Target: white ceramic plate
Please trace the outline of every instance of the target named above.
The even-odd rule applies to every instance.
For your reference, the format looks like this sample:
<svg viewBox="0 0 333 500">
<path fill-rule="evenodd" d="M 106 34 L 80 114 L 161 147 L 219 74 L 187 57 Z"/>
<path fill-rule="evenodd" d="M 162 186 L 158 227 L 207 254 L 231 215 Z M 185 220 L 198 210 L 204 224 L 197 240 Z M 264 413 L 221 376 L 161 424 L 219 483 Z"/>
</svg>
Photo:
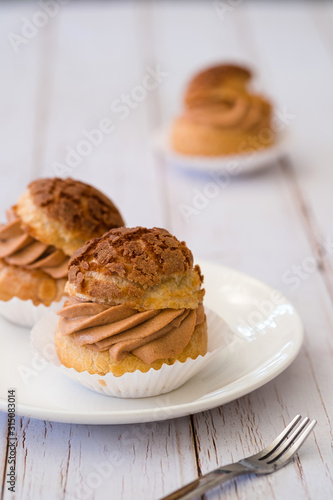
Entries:
<svg viewBox="0 0 333 500">
<path fill-rule="evenodd" d="M 269 167 L 275 164 L 276 160 L 289 153 L 291 140 L 290 133 L 284 132 L 277 134 L 276 142 L 271 146 L 258 151 L 253 151 L 249 153 L 230 155 L 208 157 L 202 156 L 193 156 L 181 154 L 174 151 L 171 147 L 169 140 L 169 127 L 159 131 L 155 136 L 154 144 L 157 150 L 163 154 L 170 165 L 182 169 L 195 171 L 203 173 L 218 172 L 233 176 L 249 173 Z"/>
<path fill-rule="evenodd" d="M 136 423 L 174 418 L 206 410 L 227 403 L 256 389 L 280 374 L 295 358 L 301 346 L 303 338 L 303 327 L 299 316 L 292 305 L 279 292 L 252 278 L 233 270 L 205 262 L 199 262 L 205 277 L 206 296 L 205 301 L 208 307 L 224 318 L 236 334 L 227 358 L 216 356 L 211 364 L 177 390 L 160 396 L 140 399 L 119 399 L 95 393 L 67 378 L 56 368 L 40 361 L 31 355 L 28 330 L 18 327 L 0 319 L 1 350 L 0 355 L 0 410 L 7 411 L 7 390 L 15 387 L 17 396 L 17 413 L 28 417 L 68 423 L 103 424 Z"/>
</svg>

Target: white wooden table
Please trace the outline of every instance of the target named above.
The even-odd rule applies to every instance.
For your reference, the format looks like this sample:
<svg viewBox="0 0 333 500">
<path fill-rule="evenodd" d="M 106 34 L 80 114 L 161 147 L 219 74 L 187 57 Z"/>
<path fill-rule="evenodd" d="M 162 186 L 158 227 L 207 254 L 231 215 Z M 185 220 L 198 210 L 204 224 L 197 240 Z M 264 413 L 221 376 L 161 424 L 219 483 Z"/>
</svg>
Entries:
<svg viewBox="0 0 333 500">
<path fill-rule="evenodd" d="M 268 477 L 240 479 L 206 496 L 210 499 L 333 499 L 332 419 L 333 415 L 333 244 L 332 194 L 333 172 L 333 5 L 328 2 L 247 2 L 228 0 L 221 2 L 83 2 L 57 3 L 50 15 L 41 15 L 37 2 L 0 3 L 1 55 L 0 129 L 1 213 L 14 202 L 32 178 L 55 175 L 66 167 L 70 176 L 92 183 L 112 197 L 122 210 L 128 226 L 165 227 L 188 244 L 194 255 L 242 270 L 281 290 L 297 306 L 306 326 L 305 343 L 298 358 L 286 371 L 264 387 L 230 404 L 190 417 L 136 425 L 99 426 L 60 424 L 18 417 L 17 468 L 16 495 L 11 494 L 3 484 L 1 499 L 135 499 L 153 500 L 217 466 L 256 452 L 264 443 L 268 443 L 297 412 L 319 420 L 314 435 L 303 448 L 298 459 L 284 469 Z M 168 122 L 179 109 L 182 91 L 188 78 L 200 67 L 225 59 L 245 62 L 257 68 L 259 88 L 275 99 L 277 109 L 294 135 L 291 155 L 260 174 L 230 178 L 228 184 L 197 214 L 185 221 L 179 205 L 191 205 L 197 189 L 202 193 L 210 178 L 167 169 L 164 159 L 153 154 L 152 137 L 158 127 Z M 96 129 L 105 118 L 113 121 L 113 131 L 104 132 L 100 143 L 65 167 L 67 153 L 84 139 L 84 131 Z M 4 478 L 6 454 L 7 414 L 0 414 L 0 471 Z M 153 78 L 145 77 L 158 67 L 163 74 L 145 96 L 138 86 L 145 82 L 153 86 Z M 26 20 L 33 20 L 41 27 L 33 28 Z"/>
</svg>

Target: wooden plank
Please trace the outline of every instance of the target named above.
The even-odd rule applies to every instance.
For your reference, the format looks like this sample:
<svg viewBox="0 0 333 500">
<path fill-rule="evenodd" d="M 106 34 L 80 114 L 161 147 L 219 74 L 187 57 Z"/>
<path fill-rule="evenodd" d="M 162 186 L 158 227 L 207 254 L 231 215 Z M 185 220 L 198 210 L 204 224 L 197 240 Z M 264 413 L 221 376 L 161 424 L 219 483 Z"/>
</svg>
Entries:
<svg viewBox="0 0 333 500">
<path fill-rule="evenodd" d="M 6 488 L 5 482 L 6 482 L 5 475 L 6 477 L 6 471 L 7 465 L 6 461 L 7 453 L 7 423 L 8 419 L 6 413 L 0 412 L 0 475 L 1 479 L 0 494 L 0 499 L 2 495 L 2 488 Z"/>
<path fill-rule="evenodd" d="M 5 492 L 4 499 L 19 498 L 47 498 L 54 499 L 65 498 L 69 500 L 83 498 L 104 499 L 106 490 L 116 499 L 142 498 L 153 499 L 163 495 L 167 491 L 171 476 L 177 487 L 186 482 L 195 474 L 196 467 L 193 455 L 188 419 L 180 419 L 158 423 L 140 424 L 129 426 L 92 426 L 59 424 L 21 418 L 18 432 L 17 467 L 18 474 L 17 481 L 16 498 Z"/>
<path fill-rule="evenodd" d="M 301 8 L 295 4 L 291 5 L 287 13 L 278 3 L 260 8 L 255 4 L 247 13 L 247 27 L 251 27 L 261 65 L 266 67 L 269 72 L 268 84 L 274 94 L 278 95 L 283 105 L 291 109 L 296 116 L 292 123 L 294 143 L 293 156 L 295 167 L 294 174 L 286 169 L 286 173 L 295 190 L 300 192 L 299 203 L 304 215 L 308 233 L 313 245 L 313 254 L 318 247 L 331 240 L 332 226 L 328 208 L 331 203 L 330 187 L 333 177 L 331 162 L 333 148 L 330 136 L 331 120 L 330 110 L 333 104 L 333 99 L 331 90 L 333 81 L 333 70 L 331 62 L 332 37 L 329 33 L 329 4 L 305 2 Z M 324 276 L 332 299 L 333 297 L 333 256 L 332 245 L 328 245 L 329 251 L 322 249 L 321 256 L 321 264 L 325 271 Z M 284 36 L 278 37 L 279 29 L 283 26 Z M 270 21 L 273 17 L 276 21 L 274 27 Z M 308 97 L 315 94 L 315 100 Z"/>
<path fill-rule="evenodd" d="M 129 226 L 142 225 L 151 226 L 160 224 L 159 190 L 151 154 L 147 142 L 147 103 L 156 90 L 146 90 L 142 85 L 148 81 L 148 87 L 163 85 L 163 77 L 160 83 L 154 79 L 154 68 L 142 65 L 138 49 L 132 4 L 127 3 L 93 4 L 85 3 L 68 5 L 59 17 L 59 33 L 57 37 L 57 49 L 53 89 L 49 104 L 49 126 L 45 156 L 41 173 L 52 176 L 66 166 L 65 174 L 93 184 L 111 196 L 120 207 Z M 106 120 L 112 120 L 113 131 L 102 134 L 93 132 Z M 128 99 L 129 104 L 119 102 Z M 87 135 L 93 138 L 87 143 Z"/>
<path fill-rule="evenodd" d="M 0 30 L 2 37 L 1 51 L 2 71 L 0 100 L 1 114 L 2 118 L 0 124 L 1 147 L 0 154 L 0 172 L 2 177 L 0 202 L 1 220 L 4 220 L 4 211 L 15 203 L 34 173 L 33 159 L 36 146 L 35 139 L 35 117 L 36 103 L 38 99 L 38 85 L 40 54 L 42 44 L 43 32 L 38 33 L 25 44 L 13 45 L 18 49 L 16 53 L 9 39 L 15 35 L 20 35 L 24 25 L 22 17 L 30 18 L 36 9 L 34 5 L 27 3 L 10 4 L 6 3 L 1 5 Z"/>
</svg>

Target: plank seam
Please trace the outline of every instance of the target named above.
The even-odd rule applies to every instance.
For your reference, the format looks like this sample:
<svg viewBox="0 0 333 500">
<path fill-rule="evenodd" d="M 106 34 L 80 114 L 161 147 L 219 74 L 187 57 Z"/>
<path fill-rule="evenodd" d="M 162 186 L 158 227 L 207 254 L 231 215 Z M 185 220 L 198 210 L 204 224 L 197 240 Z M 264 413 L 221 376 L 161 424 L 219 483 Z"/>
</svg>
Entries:
<svg viewBox="0 0 333 500">
<path fill-rule="evenodd" d="M 4 499 L 6 480 L 7 465 L 8 457 L 8 451 L 9 453 L 8 446 L 9 431 L 8 424 L 8 418 L 7 420 L 7 429 L 5 447 L 6 447 L 5 452 L 5 457 L 3 469 L 2 474 L 2 479 L 1 492 L 0 499 L 2 500 Z"/>
<path fill-rule="evenodd" d="M 42 169 L 42 164 L 45 153 L 46 140 L 48 127 L 50 122 L 51 106 L 51 93 L 54 80 L 54 65 L 56 49 L 56 38 L 58 30 L 58 19 L 60 12 L 52 21 L 49 25 L 49 31 L 40 32 L 40 53 L 38 75 L 36 89 L 36 99 L 34 127 L 34 132 L 32 142 L 32 163 L 30 173 L 31 179 L 37 178 Z M 49 64 L 48 60 L 52 60 L 52 64 Z"/>
<path fill-rule="evenodd" d="M 295 200 L 296 200 L 295 207 L 302 222 L 306 236 L 314 253 L 316 253 L 316 257 L 318 270 L 323 279 L 324 284 L 332 304 L 333 306 L 333 286 L 328 277 L 330 271 L 330 267 L 324 256 L 320 241 L 322 236 L 314 217 L 310 212 L 309 205 L 304 194 L 301 189 L 298 182 L 296 172 L 290 159 L 286 157 L 279 160 L 282 172 L 293 192 Z"/>
<path fill-rule="evenodd" d="M 157 57 L 154 49 L 156 42 L 153 25 L 153 9 L 154 4 L 152 0 L 148 0 L 146 4 L 141 4 L 136 12 L 136 26 L 139 42 L 141 39 L 141 49 L 140 51 L 142 68 L 145 69 L 144 58 L 154 67 L 157 66 Z M 171 222 L 169 197 L 167 193 L 169 190 L 169 184 L 167 180 L 166 170 L 167 166 L 165 156 L 156 151 L 152 151 L 153 162 L 157 187 L 160 197 L 162 208 L 163 225 L 172 231 Z M 162 116 L 160 103 L 161 99 L 159 85 L 151 94 L 147 102 L 147 121 L 151 137 L 162 122 Z"/>
<path fill-rule="evenodd" d="M 189 415 L 190 421 L 190 425 L 193 444 L 193 448 L 195 459 L 196 465 L 197 477 L 201 477 L 202 476 L 202 472 L 200 464 L 199 452 L 198 447 L 196 433 L 194 421 L 194 415 Z M 206 496 L 207 495 L 203 495 L 199 498 L 201 498 L 201 500 L 205 500 Z"/>
</svg>

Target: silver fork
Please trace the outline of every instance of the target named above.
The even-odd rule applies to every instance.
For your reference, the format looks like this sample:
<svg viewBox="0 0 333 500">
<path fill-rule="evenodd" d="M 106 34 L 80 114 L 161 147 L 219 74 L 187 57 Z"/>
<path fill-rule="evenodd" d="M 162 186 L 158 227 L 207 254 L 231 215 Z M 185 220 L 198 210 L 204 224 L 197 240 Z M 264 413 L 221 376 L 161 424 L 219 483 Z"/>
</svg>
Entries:
<svg viewBox="0 0 333 500">
<path fill-rule="evenodd" d="M 316 419 L 310 422 L 309 418 L 305 418 L 297 427 L 302 415 L 297 415 L 284 430 L 272 443 L 257 454 L 250 456 L 235 463 L 224 466 L 210 472 L 163 498 L 160 500 L 193 500 L 207 491 L 236 477 L 245 474 L 269 474 L 283 467 L 290 461 L 316 425 Z"/>
</svg>

